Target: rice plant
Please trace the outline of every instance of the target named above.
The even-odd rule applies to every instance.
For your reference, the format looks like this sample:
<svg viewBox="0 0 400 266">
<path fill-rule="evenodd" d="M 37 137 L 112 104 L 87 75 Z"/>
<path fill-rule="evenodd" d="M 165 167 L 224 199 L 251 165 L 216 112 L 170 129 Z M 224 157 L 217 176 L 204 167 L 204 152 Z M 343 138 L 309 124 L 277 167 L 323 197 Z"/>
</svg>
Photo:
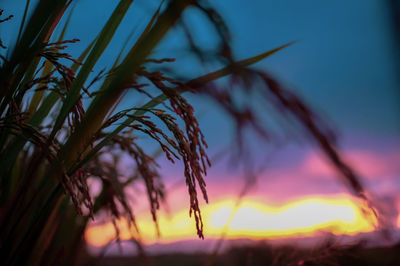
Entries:
<svg viewBox="0 0 400 266">
<path fill-rule="evenodd" d="M 242 142 L 241 131 L 246 127 L 251 128 L 268 140 L 268 131 L 260 122 L 251 103 L 241 109 L 235 104 L 233 90 L 246 91 L 261 87 L 264 101 L 274 107 L 283 119 L 294 118 L 302 125 L 301 129 L 317 143 L 338 170 L 353 192 L 362 199 L 367 199 L 358 177 L 337 153 L 333 131 L 298 97 L 283 87 L 266 72 L 248 67 L 292 44 L 286 44 L 245 60 L 236 61 L 231 50 L 229 29 L 223 19 L 207 1 L 187 0 L 162 1 L 137 41 L 115 59 L 111 69 L 96 76 L 92 72 L 110 42 L 133 1 L 120 0 L 97 36 L 82 52 L 78 59 L 68 55 L 68 46 L 74 45 L 79 39 L 65 40 L 64 35 L 69 23 L 61 24 L 61 18 L 69 12 L 72 0 L 40 0 L 33 4 L 28 0 L 15 44 L 9 47 L 1 41 L 0 96 L 0 176 L 1 261 L 6 265 L 71 265 L 78 262 L 83 243 L 83 234 L 89 220 L 101 211 L 107 211 L 115 222 L 124 216 L 139 233 L 133 213 L 124 189 L 141 181 L 145 187 L 153 219 L 157 227 L 157 211 L 165 193 L 160 170 L 154 157 L 138 142 L 138 135 L 146 136 L 157 144 L 171 163 L 177 160 L 183 161 L 183 180 L 186 184 L 189 197 L 189 210 L 196 222 L 197 235 L 203 239 L 203 226 L 198 193 L 207 201 L 205 177 L 210 162 L 206 152 L 207 145 L 191 104 L 183 95 L 193 93 L 214 99 L 236 122 L 238 143 Z M 153 58 L 151 53 L 177 23 L 187 8 L 195 9 L 204 14 L 215 28 L 220 40 L 214 59 L 226 65 L 219 70 L 183 81 L 171 73 L 155 70 L 149 66 L 169 64 L 174 58 Z M 126 180 L 118 172 L 118 159 L 121 154 L 129 155 L 135 163 L 136 173 Z M 146 103 L 121 110 L 118 105 L 128 90 L 133 90 L 147 99 Z M 88 178 L 96 179 L 101 185 L 101 191 L 97 196 L 90 193 Z M 233 84 L 245 84 L 220 87 L 212 82 L 223 77 L 229 77 Z M 0 23 L 14 23 L 6 7 L 2 7 Z M 140 241 L 133 234 L 133 240 L 141 251 Z M 105 160 L 103 154 L 112 154 L 114 160 Z M 149 94 L 149 87 L 158 91 L 159 95 Z M 192 49 L 201 57 L 202 51 Z M 28 8 L 34 9 L 28 17 Z M 59 28 L 62 34 L 55 34 Z"/>
</svg>

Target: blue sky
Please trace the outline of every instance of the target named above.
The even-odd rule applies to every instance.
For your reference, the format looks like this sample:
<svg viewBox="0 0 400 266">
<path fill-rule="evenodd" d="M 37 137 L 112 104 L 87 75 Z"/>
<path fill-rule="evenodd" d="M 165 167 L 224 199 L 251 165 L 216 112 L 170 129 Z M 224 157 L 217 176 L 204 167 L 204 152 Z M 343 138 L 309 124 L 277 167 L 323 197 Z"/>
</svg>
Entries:
<svg viewBox="0 0 400 266">
<path fill-rule="evenodd" d="M 315 1 L 252 1 L 252 5 L 243 5 L 243 1 L 230 1 L 229 5 L 221 5 L 220 9 L 227 19 L 234 34 L 234 41 L 238 57 L 243 57 L 292 40 L 298 40 L 296 44 L 259 64 L 257 68 L 267 68 L 292 89 L 300 92 L 303 97 L 316 108 L 333 120 L 342 130 L 368 131 L 374 134 L 393 134 L 398 136 L 400 131 L 399 114 L 399 83 L 395 61 L 395 45 L 386 2 L 373 0 L 369 1 L 358 0 L 352 1 Z"/>
<path fill-rule="evenodd" d="M 398 117 L 400 113 L 398 70 L 395 63 L 395 55 L 396 44 L 393 37 L 389 10 L 385 1 L 374 0 L 330 1 L 295 0 L 277 1 L 253 0 L 250 4 L 242 0 L 230 0 L 228 1 L 210 1 L 224 17 L 232 33 L 232 41 L 236 57 L 239 59 L 251 56 L 293 40 L 298 41 L 295 45 L 256 65 L 257 69 L 265 69 L 274 75 L 291 89 L 297 91 L 313 106 L 333 121 L 340 129 L 396 136 L 400 135 L 400 123 Z M 71 54 L 79 54 L 82 48 L 94 38 L 118 1 L 97 1 L 79 0 L 76 4 L 67 38 L 80 38 L 82 46 L 73 44 L 70 49 Z M 111 59 L 115 57 L 129 32 L 134 31 L 133 42 L 160 1 L 135 0 L 114 40 L 98 65 L 98 69 L 110 64 Z M 184 17 L 193 33 L 195 40 L 204 47 L 211 47 L 215 42 L 211 28 L 198 13 L 189 10 Z M 169 55 L 184 58 L 176 64 L 186 62 L 181 49 L 185 47 L 181 32 L 176 30 L 169 34 L 163 44 L 155 51 L 167 51 Z M 1 26 L 2 33 L 13 26 L 21 17 L 25 1 L 2 0 L 0 4 L 2 8 L 16 16 L 14 21 Z M 204 69 L 186 65 L 185 70 L 193 74 L 204 73 Z M 1 35 L 7 42 L 8 36 Z M 15 32 L 8 32 L 11 37 Z"/>
</svg>

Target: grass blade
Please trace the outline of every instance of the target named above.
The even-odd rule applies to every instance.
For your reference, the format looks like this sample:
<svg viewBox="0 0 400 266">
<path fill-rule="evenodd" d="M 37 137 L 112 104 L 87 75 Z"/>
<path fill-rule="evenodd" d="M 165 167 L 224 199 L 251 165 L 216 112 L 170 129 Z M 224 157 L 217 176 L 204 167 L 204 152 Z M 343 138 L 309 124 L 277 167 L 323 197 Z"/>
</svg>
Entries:
<svg viewBox="0 0 400 266">
<path fill-rule="evenodd" d="M 77 76 L 72 85 L 67 97 L 64 102 L 60 112 L 57 118 L 51 134 L 51 139 L 56 134 L 61 127 L 64 122 L 70 111 L 76 103 L 79 97 L 81 89 L 88 77 L 94 66 L 110 42 L 123 18 L 133 1 L 134 0 L 121 0 L 99 35 L 94 46 L 81 68 Z"/>
<path fill-rule="evenodd" d="M 36 110 L 44 95 L 44 90 L 40 90 L 35 92 L 31 101 L 28 109 L 28 113 L 32 116 Z M 70 22 L 71 17 L 73 12 L 73 9 L 72 9 L 65 23 L 61 33 L 57 41 L 57 42 L 61 42 L 63 39 L 65 35 L 66 30 Z M 49 63 L 50 62 L 45 62 L 44 68 L 42 72 L 42 77 L 46 76 L 49 72 L 50 73 L 54 66 Z"/>
<path fill-rule="evenodd" d="M 25 23 L 27 15 L 28 10 L 30 5 L 30 0 L 27 0 L 23 16 L 22 21 L 20 25 L 19 31 L 17 39 L 17 44 L 19 41 L 21 36 Z"/>
</svg>

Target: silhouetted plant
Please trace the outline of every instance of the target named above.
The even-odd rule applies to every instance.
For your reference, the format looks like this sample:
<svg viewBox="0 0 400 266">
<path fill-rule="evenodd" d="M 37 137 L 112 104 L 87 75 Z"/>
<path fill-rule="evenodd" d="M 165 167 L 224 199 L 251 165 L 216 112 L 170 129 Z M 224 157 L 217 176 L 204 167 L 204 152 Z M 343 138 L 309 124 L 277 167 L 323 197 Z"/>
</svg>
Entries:
<svg viewBox="0 0 400 266">
<path fill-rule="evenodd" d="M 242 130 L 248 126 L 268 140 L 268 131 L 260 121 L 251 103 L 239 108 L 233 99 L 233 89 L 249 91 L 263 83 L 266 103 L 271 104 L 286 116 L 294 117 L 315 140 L 337 168 L 356 195 L 367 200 L 359 179 L 336 152 L 335 143 L 331 129 L 322 123 L 321 119 L 297 97 L 282 87 L 266 72 L 250 70 L 249 66 L 290 45 L 285 45 L 245 60 L 235 61 L 230 48 L 229 31 L 222 18 L 206 1 L 180 0 L 162 1 L 142 34 L 126 55 L 121 52 L 115 60 L 111 69 L 94 76 L 91 72 L 110 42 L 133 0 L 121 0 L 98 35 L 76 60 L 66 52 L 67 45 L 74 45 L 78 40 L 63 40 L 68 22 L 60 26 L 60 21 L 72 1 L 62 0 L 38 0 L 29 19 L 26 13 L 31 4 L 28 0 L 15 47 L 7 47 L 0 41 L 1 48 L 8 51 L 6 55 L 1 55 L 0 82 L 0 175 L 1 261 L 6 265 L 70 265 L 74 263 L 81 247 L 82 237 L 89 219 L 103 210 L 108 210 L 114 222 L 124 216 L 138 232 L 133 213 L 125 192 L 126 187 L 142 180 L 145 186 L 153 219 L 157 225 L 157 211 L 165 193 L 157 163 L 137 141 L 137 134 L 141 133 L 154 140 L 170 161 L 181 160 L 184 166 L 184 175 L 190 200 L 190 214 L 194 215 L 198 237 L 203 238 L 203 225 L 198 198 L 198 186 L 206 202 L 207 195 L 204 177 L 210 164 L 206 151 L 207 146 L 192 106 L 182 94 L 195 93 L 213 98 L 236 122 L 239 147 L 242 147 Z M 227 65 L 221 69 L 188 81 L 183 81 L 172 75 L 150 69 L 149 64 L 168 64 L 172 58 L 150 59 L 152 51 L 179 20 L 187 7 L 194 8 L 205 14 L 216 30 L 221 41 L 214 58 Z M 134 90 L 151 100 L 143 105 L 120 111 L 115 110 L 127 90 Z M 136 170 L 132 177 L 123 179 L 117 168 L 120 154 L 127 154 L 136 162 Z M 233 84 L 243 83 L 247 86 L 219 87 L 211 82 L 229 74 Z M 193 51 L 203 61 L 209 59 L 198 48 L 190 35 L 190 30 L 185 25 L 185 31 Z M 101 185 L 101 193 L 92 196 L 87 182 L 88 178 L 97 179 Z M 159 90 L 161 95 L 154 96 L 146 89 L 151 86 Z M 60 36 L 56 37 L 53 31 L 58 27 L 63 27 Z M 0 23 L 12 23 L 11 16 L 6 16 Z M 104 154 L 112 155 L 113 161 L 104 160 Z M 140 240 L 132 237 L 140 250 Z M 83 94 L 90 98 L 83 104 Z"/>
</svg>

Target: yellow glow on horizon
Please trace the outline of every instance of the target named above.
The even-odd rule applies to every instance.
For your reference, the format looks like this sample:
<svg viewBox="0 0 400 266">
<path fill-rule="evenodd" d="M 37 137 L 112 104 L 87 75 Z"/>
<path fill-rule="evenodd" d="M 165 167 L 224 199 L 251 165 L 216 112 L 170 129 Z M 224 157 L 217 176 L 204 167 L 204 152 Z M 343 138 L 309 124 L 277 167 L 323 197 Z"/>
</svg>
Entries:
<svg viewBox="0 0 400 266">
<path fill-rule="evenodd" d="M 328 232 L 338 235 L 344 234 L 349 235 L 354 235 L 358 233 L 374 231 L 374 227 L 370 221 L 375 221 L 371 213 L 366 218 L 360 207 L 349 196 L 341 195 L 335 197 L 317 196 L 298 199 L 279 206 L 272 205 L 255 198 L 246 198 L 233 214 L 236 199 L 230 198 L 211 204 L 202 207 L 202 215 L 204 223 L 205 238 L 219 238 L 224 228 L 228 225 L 226 237 L 230 239 L 240 238 L 261 239 L 265 238 L 272 239 L 307 236 L 312 236 L 322 232 Z M 146 244 L 151 244 L 157 242 L 165 243 L 196 238 L 195 224 L 194 219 L 188 216 L 187 209 L 167 215 L 163 212 L 159 211 L 159 225 L 161 233 L 161 238 L 157 237 L 153 221 L 148 214 L 136 215 L 142 241 Z M 103 225 L 92 225 L 86 231 L 86 239 L 91 245 L 101 246 L 106 244 L 116 236 L 111 222 Z M 125 221 L 119 221 L 121 239 L 125 240 L 130 239 L 133 229 L 129 229 Z"/>
</svg>

